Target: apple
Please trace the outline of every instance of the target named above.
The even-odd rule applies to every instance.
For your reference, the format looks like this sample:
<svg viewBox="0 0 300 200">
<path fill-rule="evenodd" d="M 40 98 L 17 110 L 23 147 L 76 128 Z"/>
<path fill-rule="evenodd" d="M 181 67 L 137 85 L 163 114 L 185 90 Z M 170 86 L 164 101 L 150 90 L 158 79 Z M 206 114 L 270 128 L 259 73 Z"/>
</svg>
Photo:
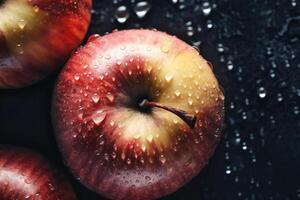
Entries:
<svg viewBox="0 0 300 200">
<path fill-rule="evenodd" d="M 86 45 L 75 53 L 64 68 L 58 79 L 53 100 L 53 121 L 59 145 L 66 163 L 76 177 L 87 187 L 108 198 L 118 200 L 144 200 L 155 199 L 174 192 L 197 175 L 208 162 L 214 151 L 220 139 L 224 113 L 224 96 L 222 91 L 209 63 L 199 55 L 198 51 L 174 36 L 156 30 L 127 30 L 110 33 L 104 36 L 92 36 Z"/>
<path fill-rule="evenodd" d="M 31 200 L 75 200 L 77 199 L 70 184 L 69 184 L 64 176 L 46 160 L 38 154 L 26 149 L 7 146 L 0 146 L 0 200 L 7 200 L 26 199 Z"/>
<path fill-rule="evenodd" d="M 90 20 L 91 14 L 90 12 L 92 3 L 91 0 L 0 0 L 0 88 L 17 88 L 27 86 L 43 78 L 51 72 L 60 67 L 74 50 L 79 46 L 86 33 Z"/>
</svg>

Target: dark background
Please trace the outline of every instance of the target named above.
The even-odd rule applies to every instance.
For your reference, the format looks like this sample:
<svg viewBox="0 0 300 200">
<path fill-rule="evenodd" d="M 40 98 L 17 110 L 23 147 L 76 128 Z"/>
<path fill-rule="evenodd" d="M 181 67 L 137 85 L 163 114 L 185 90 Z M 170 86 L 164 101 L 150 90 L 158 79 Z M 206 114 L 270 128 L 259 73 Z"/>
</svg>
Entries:
<svg viewBox="0 0 300 200">
<path fill-rule="evenodd" d="M 300 199 L 300 59 L 300 0 L 158 0 L 148 1 L 150 9 L 145 17 L 141 16 L 147 7 L 139 8 L 135 7 L 138 1 L 102 0 L 95 0 L 94 5 L 92 23 L 88 34 L 96 33 L 103 34 L 115 29 L 138 28 L 155 28 L 175 35 L 199 49 L 202 55 L 213 63 L 215 72 L 226 93 L 226 114 L 224 136 L 214 156 L 202 173 L 178 191 L 162 200 L 233 200 L 237 199 L 254 200 L 295 200 Z M 36 85 L 24 89 L 0 91 L 0 143 L 29 147 L 45 155 L 54 163 L 64 169 L 68 173 L 62 162 L 55 140 L 52 127 L 50 114 L 52 93 L 57 73 Z M 69 175 L 80 199 L 85 200 L 104 199 L 83 187 Z M 117 12 L 119 6 L 127 6 L 127 12 Z M 119 23 L 122 17 L 129 15 L 126 23 Z"/>
</svg>

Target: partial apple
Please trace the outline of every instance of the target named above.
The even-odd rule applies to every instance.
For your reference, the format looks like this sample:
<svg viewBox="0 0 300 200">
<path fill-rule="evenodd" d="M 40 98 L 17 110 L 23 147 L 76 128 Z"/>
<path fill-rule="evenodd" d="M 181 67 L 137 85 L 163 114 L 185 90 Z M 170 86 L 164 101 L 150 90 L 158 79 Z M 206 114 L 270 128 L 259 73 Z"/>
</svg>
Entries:
<svg viewBox="0 0 300 200">
<path fill-rule="evenodd" d="M 155 199 L 174 192 L 197 175 L 208 162 L 214 151 L 220 139 L 224 112 L 224 96 L 216 79 L 209 63 L 199 55 L 198 51 L 176 37 L 162 32 L 151 30 L 128 30 L 114 32 L 104 36 L 92 36 L 87 44 L 75 53 L 61 73 L 55 91 L 53 103 L 53 123 L 55 127 L 58 142 L 66 163 L 77 178 L 87 187 L 110 199 L 119 200 L 146 200 Z"/>
<path fill-rule="evenodd" d="M 7 146 L 0 146 L 0 200 L 14 200 L 18 199 L 39 200 L 75 200 L 77 199 L 70 184 L 69 184 L 64 176 L 55 168 L 49 164 L 47 160 L 46 160 L 38 154 L 26 149 Z"/>
<path fill-rule="evenodd" d="M 75 49 L 79 46 L 85 35 L 89 24 L 91 15 L 90 12 L 92 4 L 91 0 L 0 0 L 0 88 L 17 88 L 26 86 L 34 83 L 43 78 L 51 72 L 59 68 L 67 59 Z"/>
</svg>

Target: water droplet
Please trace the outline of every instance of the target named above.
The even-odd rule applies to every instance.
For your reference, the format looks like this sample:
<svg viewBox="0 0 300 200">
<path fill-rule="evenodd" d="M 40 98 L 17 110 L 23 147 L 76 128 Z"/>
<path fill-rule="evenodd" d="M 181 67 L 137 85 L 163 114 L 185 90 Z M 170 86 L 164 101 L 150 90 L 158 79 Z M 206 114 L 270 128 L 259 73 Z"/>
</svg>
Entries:
<svg viewBox="0 0 300 200">
<path fill-rule="evenodd" d="M 222 43 L 218 43 L 220 44 L 217 44 L 217 48 L 218 52 L 222 53 L 222 51 L 223 53 L 225 49 L 224 48 L 224 47 Z"/>
<path fill-rule="evenodd" d="M 128 158 L 126 161 L 126 162 L 129 166 L 131 164 L 131 160 Z"/>
<path fill-rule="evenodd" d="M 178 98 L 181 94 L 182 93 L 178 90 L 177 91 L 176 89 L 175 94 Z"/>
<path fill-rule="evenodd" d="M 193 100 L 192 99 L 188 99 L 188 103 L 191 107 L 193 104 Z"/>
<path fill-rule="evenodd" d="M 209 29 L 213 28 L 213 24 L 211 20 L 208 20 L 207 23 L 207 28 Z"/>
<path fill-rule="evenodd" d="M 160 46 L 161 51 L 164 53 L 168 53 L 169 51 L 169 46 L 166 44 L 164 44 Z"/>
<path fill-rule="evenodd" d="M 142 145 L 141 148 L 144 153 L 146 150 L 146 146 L 144 145 Z"/>
<path fill-rule="evenodd" d="M 211 13 L 212 9 L 209 2 L 203 2 L 202 7 L 202 11 L 205 16 L 207 16 Z"/>
<path fill-rule="evenodd" d="M 165 76 L 165 79 L 167 83 L 170 83 L 172 81 L 173 77 L 173 76 L 169 74 Z"/>
<path fill-rule="evenodd" d="M 149 181 L 152 179 L 148 176 L 145 176 L 145 178 L 148 182 Z"/>
<path fill-rule="evenodd" d="M 78 114 L 78 117 L 81 121 L 83 118 L 83 113 L 82 112 Z"/>
<path fill-rule="evenodd" d="M 39 12 L 39 8 L 36 4 L 33 8 L 33 9 L 35 13 Z"/>
<path fill-rule="evenodd" d="M 25 27 L 27 23 L 24 19 L 20 19 L 22 20 L 19 20 L 18 25 L 21 30 L 23 30 Z"/>
<path fill-rule="evenodd" d="M 88 42 L 90 42 L 100 37 L 100 35 L 98 34 L 94 34 L 92 35 L 88 38 Z"/>
<path fill-rule="evenodd" d="M 111 103 L 114 102 L 114 96 L 110 93 L 109 92 L 106 96 L 106 97 Z"/>
<path fill-rule="evenodd" d="M 98 103 L 100 99 L 100 96 L 98 94 L 94 94 L 93 96 L 92 94 L 92 99 L 94 103 Z"/>
<path fill-rule="evenodd" d="M 147 141 L 151 143 L 153 139 L 153 137 L 154 136 L 150 135 L 146 137 Z"/>
<path fill-rule="evenodd" d="M 115 19 L 120 23 L 125 23 L 128 19 L 130 15 L 126 6 L 121 6 L 117 8 L 114 14 Z"/>
<path fill-rule="evenodd" d="M 140 19 L 145 17 L 151 8 L 151 4 L 146 1 L 143 1 L 139 2 L 135 5 L 133 9 L 134 9 L 134 11 L 136 14 L 139 19 L 140 17 Z"/>
<path fill-rule="evenodd" d="M 92 118 L 93 122 L 97 125 L 99 125 L 103 122 L 106 117 L 106 114 L 104 113 L 96 113 Z"/>
<path fill-rule="evenodd" d="M 74 78 L 77 82 L 80 78 L 80 76 L 79 75 L 75 75 Z"/>
<path fill-rule="evenodd" d="M 110 60 L 111 58 L 111 56 L 110 55 L 106 55 L 105 58 L 105 59 Z"/>
<path fill-rule="evenodd" d="M 227 63 L 227 68 L 230 72 L 234 67 L 233 64 L 231 60 L 230 59 Z"/>
<path fill-rule="evenodd" d="M 117 60 L 117 64 L 119 67 L 122 63 L 122 61 L 121 60 Z"/>
<path fill-rule="evenodd" d="M 115 125 L 115 122 L 114 121 L 110 121 L 110 125 L 113 126 Z"/>
<path fill-rule="evenodd" d="M 257 92 L 259 97 L 261 98 L 265 98 L 267 94 L 267 92 L 265 88 L 264 87 L 260 87 L 260 89 L 259 87 Z"/>
<path fill-rule="evenodd" d="M 159 159 L 162 164 L 164 164 L 166 161 L 166 157 L 165 159 L 164 155 L 160 155 Z"/>
</svg>

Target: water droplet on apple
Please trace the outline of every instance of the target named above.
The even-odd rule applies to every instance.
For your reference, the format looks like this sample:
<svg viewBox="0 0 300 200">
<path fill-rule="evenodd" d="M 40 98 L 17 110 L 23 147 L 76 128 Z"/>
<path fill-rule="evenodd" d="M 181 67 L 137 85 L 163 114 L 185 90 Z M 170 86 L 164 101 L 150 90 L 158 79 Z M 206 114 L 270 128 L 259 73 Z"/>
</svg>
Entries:
<svg viewBox="0 0 300 200">
<path fill-rule="evenodd" d="M 117 64 L 119 67 L 122 63 L 121 60 L 117 60 Z"/>
<path fill-rule="evenodd" d="M 192 99 L 188 99 L 188 103 L 191 107 L 193 104 L 193 100 Z"/>
<path fill-rule="evenodd" d="M 148 176 L 147 176 L 144 178 L 148 181 L 150 181 L 152 179 Z"/>
<path fill-rule="evenodd" d="M 110 125 L 113 126 L 115 125 L 115 122 L 114 121 L 110 121 Z"/>
<path fill-rule="evenodd" d="M 129 166 L 131 163 L 131 159 L 128 158 L 126 161 L 126 162 Z"/>
<path fill-rule="evenodd" d="M 33 8 L 33 9 L 35 13 L 39 12 L 39 8 L 36 4 Z"/>
<path fill-rule="evenodd" d="M 81 112 L 78 114 L 78 117 L 81 121 L 83 118 L 83 113 Z"/>
<path fill-rule="evenodd" d="M 103 122 L 106 117 L 106 114 L 104 113 L 96 113 L 92 118 L 93 122 L 97 125 L 99 125 Z"/>
<path fill-rule="evenodd" d="M 120 23 L 125 23 L 128 19 L 130 15 L 130 14 L 126 6 L 121 6 L 117 8 L 114 14 L 115 19 Z"/>
<path fill-rule="evenodd" d="M 20 19 L 22 20 L 19 20 L 18 25 L 21 30 L 23 30 L 25 27 L 27 23 L 24 19 Z"/>
<path fill-rule="evenodd" d="M 100 96 L 98 94 L 94 94 L 93 96 L 92 94 L 92 99 L 94 103 L 98 103 L 100 99 Z"/>
<path fill-rule="evenodd" d="M 106 97 L 111 103 L 114 102 L 114 96 L 110 93 L 109 92 L 106 96 Z"/>
<path fill-rule="evenodd" d="M 152 69 L 152 67 L 148 67 L 147 69 L 148 73 L 151 73 Z"/>
<path fill-rule="evenodd" d="M 166 161 L 166 157 L 165 159 L 164 155 L 160 155 L 159 159 L 162 164 L 164 164 Z"/>
<path fill-rule="evenodd" d="M 153 137 L 154 136 L 150 135 L 146 137 L 147 141 L 151 143 L 153 139 Z"/>
<path fill-rule="evenodd" d="M 112 152 L 111 155 L 112 158 L 115 159 L 117 155 L 116 152 Z"/>
<path fill-rule="evenodd" d="M 170 83 L 172 81 L 173 77 L 173 76 L 169 74 L 165 76 L 165 79 L 167 83 Z"/>
<path fill-rule="evenodd" d="M 163 46 L 162 44 L 160 48 L 163 53 L 168 53 L 169 51 L 169 46 L 165 44 L 163 44 Z"/>
<path fill-rule="evenodd" d="M 178 98 L 181 94 L 182 93 L 178 90 L 177 91 L 176 89 L 175 94 Z"/>
<path fill-rule="evenodd" d="M 75 75 L 74 78 L 74 80 L 78 81 L 80 78 L 80 76 L 79 75 Z"/>
<path fill-rule="evenodd" d="M 104 78 L 104 76 L 102 75 L 100 75 L 100 80 L 103 80 Z"/>
<path fill-rule="evenodd" d="M 144 145 L 142 145 L 141 148 L 144 153 L 146 150 L 146 146 Z"/>
<path fill-rule="evenodd" d="M 105 59 L 110 60 L 111 58 L 111 56 L 110 55 L 106 55 L 105 58 Z"/>
<path fill-rule="evenodd" d="M 88 38 L 88 42 L 90 42 L 100 37 L 100 35 L 98 34 L 94 34 L 92 35 Z"/>
</svg>

